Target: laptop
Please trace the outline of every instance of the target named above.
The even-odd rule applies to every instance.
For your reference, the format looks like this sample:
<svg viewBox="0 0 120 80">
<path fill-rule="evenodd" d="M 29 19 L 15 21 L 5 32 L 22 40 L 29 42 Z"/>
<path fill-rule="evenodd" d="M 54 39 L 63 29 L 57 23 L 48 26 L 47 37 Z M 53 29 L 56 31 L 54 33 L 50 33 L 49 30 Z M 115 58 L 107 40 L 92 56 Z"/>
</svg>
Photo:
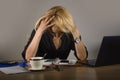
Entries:
<svg viewBox="0 0 120 80">
<path fill-rule="evenodd" d="M 103 66 L 116 64 L 120 64 L 120 36 L 104 36 L 98 53 L 97 59 L 91 60 L 87 60 L 86 64 L 89 66 L 97 67 L 98 66 Z"/>
</svg>

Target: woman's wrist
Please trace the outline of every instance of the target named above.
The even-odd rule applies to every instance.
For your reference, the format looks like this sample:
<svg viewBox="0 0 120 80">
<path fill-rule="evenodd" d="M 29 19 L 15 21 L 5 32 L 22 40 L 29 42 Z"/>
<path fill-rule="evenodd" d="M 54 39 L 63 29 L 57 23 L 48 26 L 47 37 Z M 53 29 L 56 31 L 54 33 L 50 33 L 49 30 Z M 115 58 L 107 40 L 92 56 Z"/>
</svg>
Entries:
<svg viewBox="0 0 120 80">
<path fill-rule="evenodd" d="M 74 40 L 75 40 L 80 37 L 80 34 L 76 32 L 74 32 L 73 35 Z"/>
<path fill-rule="evenodd" d="M 71 34 L 73 34 L 74 42 L 78 44 L 79 43 L 81 42 L 81 37 L 78 30 L 76 30 L 76 31 Z"/>
<path fill-rule="evenodd" d="M 40 28 L 38 28 L 36 32 L 36 33 L 41 34 L 43 34 L 45 30 Z"/>
<path fill-rule="evenodd" d="M 81 36 L 80 36 L 76 38 L 75 37 L 74 42 L 78 44 L 79 43 L 81 42 Z"/>
<path fill-rule="evenodd" d="M 78 30 L 77 29 L 72 33 L 74 40 L 77 38 L 79 38 L 80 34 Z"/>
</svg>

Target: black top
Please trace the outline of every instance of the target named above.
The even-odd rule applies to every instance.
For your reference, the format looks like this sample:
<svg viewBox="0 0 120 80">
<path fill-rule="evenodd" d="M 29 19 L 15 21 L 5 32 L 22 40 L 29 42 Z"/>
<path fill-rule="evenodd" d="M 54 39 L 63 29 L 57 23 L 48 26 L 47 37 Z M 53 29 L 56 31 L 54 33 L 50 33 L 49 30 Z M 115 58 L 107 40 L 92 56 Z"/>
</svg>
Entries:
<svg viewBox="0 0 120 80">
<path fill-rule="evenodd" d="M 46 30 L 42 36 L 41 40 L 39 44 L 38 50 L 37 51 L 36 56 L 44 56 L 45 52 L 46 53 L 48 54 L 44 57 L 47 59 L 55 59 L 53 58 L 67 59 L 68 56 L 70 52 L 70 50 L 74 50 L 74 53 L 77 58 L 76 54 L 74 41 L 73 37 L 71 33 L 63 33 L 62 37 L 61 38 L 61 46 L 57 49 L 56 49 L 54 44 L 53 41 L 53 36 L 49 30 Z M 23 58 L 25 59 L 25 56 L 26 50 L 31 42 L 36 32 L 37 31 L 33 30 L 29 39 L 29 40 L 22 53 Z"/>
</svg>

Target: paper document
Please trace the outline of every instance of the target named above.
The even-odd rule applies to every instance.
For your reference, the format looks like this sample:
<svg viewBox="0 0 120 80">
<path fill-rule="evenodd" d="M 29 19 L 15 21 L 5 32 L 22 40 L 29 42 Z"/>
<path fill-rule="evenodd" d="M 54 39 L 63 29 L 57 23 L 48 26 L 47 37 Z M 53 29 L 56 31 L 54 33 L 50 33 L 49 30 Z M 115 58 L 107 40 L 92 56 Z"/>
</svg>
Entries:
<svg viewBox="0 0 120 80">
<path fill-rule="evenodd" d="M 57 65 L 75 65 L 77 61 L 78 60 L 69 59 L 71 60 L 61 59 L 59 60 Z M 54 60 L 49 59 L 44 61 L 43 65 L 50 65 L 55 62 L 54 61 Z"/>
<path fill-rule="evenodd" d="M 22 67 L 18 66 L 11 66 L 13 67 L 8 67 L 0 68 L 0 71 L 6 74 L 14 74 L 26 72 L 30 72 L 29 71 Z"/>
</svg>

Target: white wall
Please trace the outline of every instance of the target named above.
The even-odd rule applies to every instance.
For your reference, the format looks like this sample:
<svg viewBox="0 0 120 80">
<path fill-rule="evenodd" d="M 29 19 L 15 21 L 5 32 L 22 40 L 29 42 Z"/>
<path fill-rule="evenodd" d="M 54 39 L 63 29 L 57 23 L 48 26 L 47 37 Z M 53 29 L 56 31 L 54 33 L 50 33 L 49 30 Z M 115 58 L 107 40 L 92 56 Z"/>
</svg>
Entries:
<svg viewBox="0 0 120 80">
<path fill-rule="evenodd" d="M 82 36 L 84 42 L 88 49 L 89 53 L 89 58 L 95 58 L 99 49 L 103 35 L 120 35 L 120 8 L 120 0 L 0 0 L 0 60 L 7 60 L 5 59 L 13 60 L 17 60 L 22 59 L 21 54 L 22 51 L 27 41 L 27 35 L 31 35 L 30 34 L 34 26 L 34 24 L 37 20 L 44 12 L 50 8 L 55 5 L 61 5 L 65 7 L 70 11 L 73 16 L 77 26 L 78 26 Z"/>
</svg>

